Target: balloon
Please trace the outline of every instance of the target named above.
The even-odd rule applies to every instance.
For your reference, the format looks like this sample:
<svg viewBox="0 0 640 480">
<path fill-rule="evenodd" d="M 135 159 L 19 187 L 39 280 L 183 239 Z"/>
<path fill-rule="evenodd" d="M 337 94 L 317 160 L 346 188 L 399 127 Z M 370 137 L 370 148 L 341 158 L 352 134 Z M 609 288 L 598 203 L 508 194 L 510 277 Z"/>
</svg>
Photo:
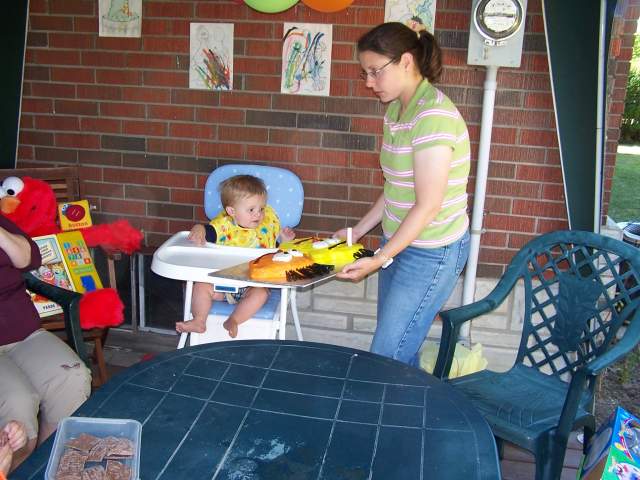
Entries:
<svg viewBox="0 0 640 480">
<path fill-rule="evenodd" d="M 313 9 L 318 11 L 327 13 L 336 12 L 342 10 L 346 8 L 353 3 L 354 0 L 301 0 L 305 5 Z"/>
<path fill-rule="evenodd" d="M 257 11 L 265 13 L 277 13 L 282 12 L 290 8 L 296 4 L 300 0 L 243 0 L 247 5 Z"/>
</svg>

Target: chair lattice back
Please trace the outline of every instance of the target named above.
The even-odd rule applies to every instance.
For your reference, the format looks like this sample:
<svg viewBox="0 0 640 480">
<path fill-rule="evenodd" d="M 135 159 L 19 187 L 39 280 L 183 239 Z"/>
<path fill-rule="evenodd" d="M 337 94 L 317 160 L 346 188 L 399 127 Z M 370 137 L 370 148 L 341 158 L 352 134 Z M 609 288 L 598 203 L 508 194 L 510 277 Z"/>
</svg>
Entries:
<svg viewBox="0 0 640 480">
<path fill-rule="evenodd" d="M 640 301 L 640 250 L 623 242 L 587 232 L 566 231 L 549 234 L 532 241 L 519 252 L 508 268 L 520 268 L 520 277 L 524 282 L 523 334 L 516 362 L 525 364 L 565 380 L 579 367 L 605 352 L 611 345 L 615 338 L 623 332 L 625 323 L 640 318 L 637 313 Z"/>
</svg>

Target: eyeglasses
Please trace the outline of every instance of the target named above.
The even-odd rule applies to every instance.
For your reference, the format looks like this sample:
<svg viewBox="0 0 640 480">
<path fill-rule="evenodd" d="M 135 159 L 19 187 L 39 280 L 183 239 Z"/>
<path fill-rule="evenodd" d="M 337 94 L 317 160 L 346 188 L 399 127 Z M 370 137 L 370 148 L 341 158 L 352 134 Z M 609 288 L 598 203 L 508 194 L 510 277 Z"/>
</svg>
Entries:
<svg viewBox="0 0 640 480">
<path fill-rule="evenodd" d="M 361 71 L 360 74 L 360 78 L 365 81 L 366 81 L 368 77 L 371 77 L 374 81 L 377 80 L 385 68 L 392 63 L 396 61 L 396 58 L 392 58 L 392 59 L 381 67 L 377 69 L 370 71 Z"/>
</svg>

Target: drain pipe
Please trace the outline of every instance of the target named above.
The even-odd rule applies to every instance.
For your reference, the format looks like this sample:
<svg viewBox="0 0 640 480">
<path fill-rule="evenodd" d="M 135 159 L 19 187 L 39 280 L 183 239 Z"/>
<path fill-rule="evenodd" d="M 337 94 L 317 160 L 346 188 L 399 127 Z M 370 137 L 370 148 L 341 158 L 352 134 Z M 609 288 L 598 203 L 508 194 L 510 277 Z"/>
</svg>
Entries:
<svg viewBox="0 0 640 480">
<path fill-rule="evenodd" d="M 478 260 L 480 248 L 486 191 L 488 172 L 495 99 L 497 84 L 497 76 L 498 66 L 488 65 L 486 71 L 486 75 L 484 83 L 484 89 L 481 126 L 479 144 L 479 153 L 477 163 L 476 181 L 471 222 L 470 237 L 470 251 L 463 282 L 462 305 L 466 305 L 474 302 Z M 460 341 L 470 347 L 470 323 L 468 322 L 462 325 L 460 333 Z"/>
</svg>

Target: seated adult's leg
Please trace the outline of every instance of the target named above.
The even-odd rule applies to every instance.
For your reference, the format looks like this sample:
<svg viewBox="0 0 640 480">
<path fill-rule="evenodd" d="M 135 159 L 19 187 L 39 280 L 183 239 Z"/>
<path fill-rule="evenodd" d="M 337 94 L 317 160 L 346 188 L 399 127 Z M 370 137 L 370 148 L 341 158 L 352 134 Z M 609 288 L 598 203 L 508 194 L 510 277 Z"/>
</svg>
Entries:
<svg viewBox="0 0 640 480">
<path fill-rule="evenodd" d="M 215 292 L 212 284 L 200 282 L 195 282 L 193 286 L 191 309 L 193 320 L 182 322 L 176 322 L 176 331 L 180 333 L 185 332 L 204 333 L 206 330 L 206 323 L 207 317 L 211 309 L 213 301 L 220 301 L 224 299 L 224 294 L 220 292 Z"/>
<path fill-rule="evenodd" d="M 238 325 L 245 322 L 253 316 L 266 302 L 269 295 L 269 291 L 267 288 L 257 287 L 249 287 L 248 289 L 227 320 L 223 323 L 223 327 L 228 331 L 231 338 L 236 338 L 238 330 Z"/>
<path fill-rule="evenodd" d="M 71 348 L 52 333 L 44 330 L 38 330 L 17 345 L 7 353 L 15 363 L 23 372 L 40 396 L 40 413 L 38 443 L 42 443 L 57 427 L 58 422 L 63 418 L 70 415 L 89 397 L 91 390 L 91 372 Z"/>
<path fill-rule="evenodd" d="M 24 425 L 27 435 L 27 444 L 13 454 L 11 470 L 13 470 L 29 456 L 36 446 L 38 437 L 38 413 L 40 401 L 39 394 L 31 384 L 28 378 L 5 352 L 0 352 L 0 377 L 2 381 L 2 387 L 0 391 L 0 428 L 12 420 L 19 421 Z"/>
</svg>

